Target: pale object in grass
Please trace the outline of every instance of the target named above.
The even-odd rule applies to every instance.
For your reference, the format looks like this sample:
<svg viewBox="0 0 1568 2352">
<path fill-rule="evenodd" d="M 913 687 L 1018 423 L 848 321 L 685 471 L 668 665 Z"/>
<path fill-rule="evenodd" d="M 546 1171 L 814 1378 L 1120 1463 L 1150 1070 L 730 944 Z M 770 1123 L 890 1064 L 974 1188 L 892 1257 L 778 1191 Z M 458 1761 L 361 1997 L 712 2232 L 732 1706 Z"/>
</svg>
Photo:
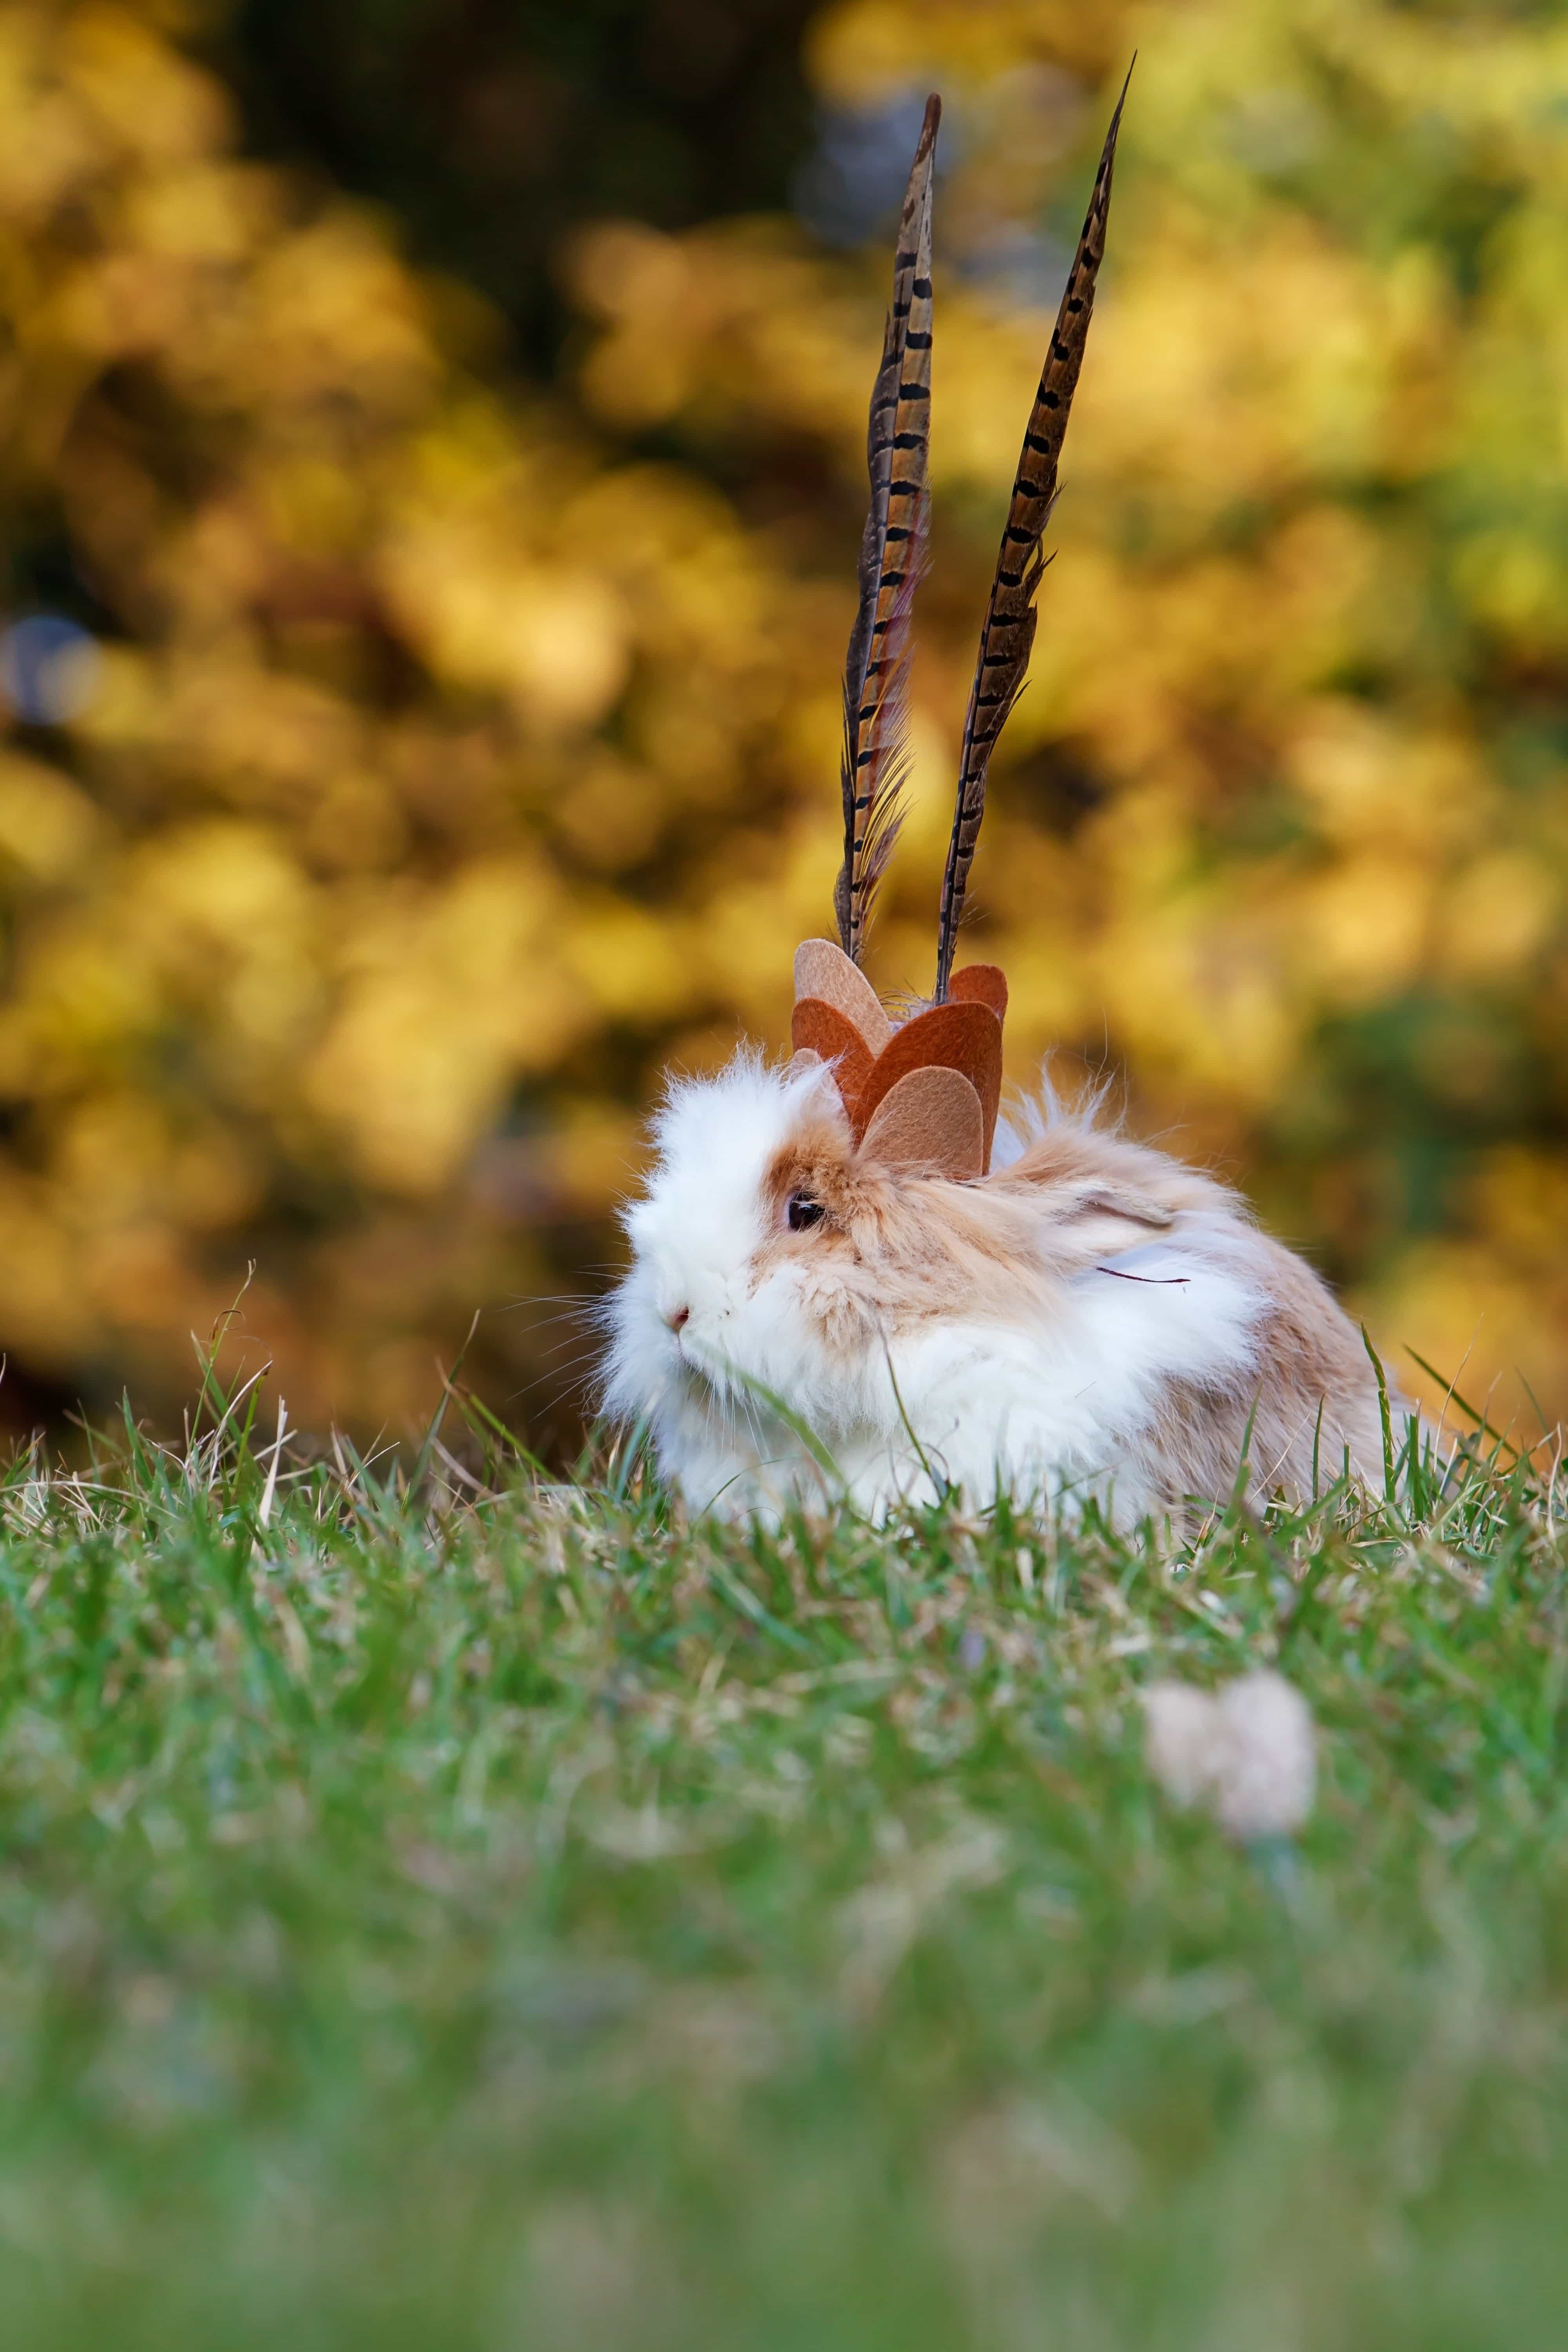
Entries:
<svg viewBox="0 0 1568 2352">
<path fill-rule="evenodd" d="M 1202 1803 L 1232 1838 L 1248 1843 L 1291 1836 L 1303 1826 L 1311 1811 L 1316 1781 L 1316 1742 L 1310 1710 L 1296 1688 L 1275 1671 L 1262 1670 L 1239 1677 L 1213 1694 L 1177 1681 L 1156 1682 L 1144 1691 L 1145 1749 L 1151 1772 L 1168 1796 L 1184 1808 Z"/>
</svg>

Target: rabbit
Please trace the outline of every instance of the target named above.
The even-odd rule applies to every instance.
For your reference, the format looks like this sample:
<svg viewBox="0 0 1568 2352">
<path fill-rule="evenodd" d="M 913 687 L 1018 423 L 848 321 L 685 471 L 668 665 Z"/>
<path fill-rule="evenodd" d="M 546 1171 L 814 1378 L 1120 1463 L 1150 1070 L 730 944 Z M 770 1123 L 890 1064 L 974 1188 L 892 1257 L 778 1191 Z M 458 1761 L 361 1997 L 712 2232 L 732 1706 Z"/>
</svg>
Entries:
<svg viewBox="0 0 1568 2352">
<path fill-rule="evenodd" d="M 999 1110 L 1006 981 L 994 966 L 954 967 L 959 925 L 984 809 L 989 758 L 1027 668 L 1059 454 L 1092 312 L 1125 87 L 1112 119 L 1020 457 L 975 667 L 940 911 L 935 990 L 899 1020 L 888 1014 L 861 966 L 871 907 L 898 834 L 912 608 L 929 511 L 931 176 L 940 101 L 930 101 L 900 224 L 891 310 L 871 404 L 868 452 L 871 490 L 845 677 L 844 856 L 834 899 L 839 939 L 806 941 L 796 953 L 793 1060 L 781 1066 L 743 1047 L 717 1078 L 673 1082 L 654 1124 L 655 1160 L 644 1192 L 624 1214 L 632 1264 L 608 1302 L 601 1398 L 609 1413 L 647 1425 L 660 1468 L 693 1508 L 773 1518 L 835 1487 L 872 1518 L 954 1488 L 981 1507 L 1004 1490 L 1025 1503 L 1078 1508 L 1092 1498 L 1119 1524 L 1230 1493 L 1244 1467 L 1259 1488 L 1300 1498 L 1341 1473 L 1382 1481 L 1385 1412 L 1409 1410 L 1384 1394 L 1362 1340 L 1314 1272 L 1258 1230 L 1237 1192 L 1062 1108 L 1047 1087 L 1005 1117 Z"/>
<path fill-rule="evenodd" d="M 847 1500 L 874 1519 L 954 1487 L 981 1507 L 1003 1489 L 1022 1503 L 1078 1508 L 1091 1499 L 1119 1526 L 1231 1492 L 1245 1454 L 1256 1486 L 1301 1499 L 1347 1468 L 1360 1480 L 1383 1483 L 1384 1434 L 1377 1383 L 1361 1337 L 1307 1265 L 1258 1231 L 1238 1194 L 1157 1150 L 1122 1139 L 1044 1095 L 999 1122 L 992 1172 L 969 1182 L 884 1164 L 858 1150 L 828 1065 L 804 1061 L 781 1068 L 742 1051 L 716 1079 L 675 1082 L 655 1125 L 656 1160 L 644 1194 L 625 1213 L 632 1265 L 610 1300 L 604 1401 L 609 1412 L 647 1423 L 660 1469 L 695 1510 L 767 1519 L 829 1497 L 836 1484 L 795 1425 L 808 1425 L 835 1465 Z"/>
</svg>

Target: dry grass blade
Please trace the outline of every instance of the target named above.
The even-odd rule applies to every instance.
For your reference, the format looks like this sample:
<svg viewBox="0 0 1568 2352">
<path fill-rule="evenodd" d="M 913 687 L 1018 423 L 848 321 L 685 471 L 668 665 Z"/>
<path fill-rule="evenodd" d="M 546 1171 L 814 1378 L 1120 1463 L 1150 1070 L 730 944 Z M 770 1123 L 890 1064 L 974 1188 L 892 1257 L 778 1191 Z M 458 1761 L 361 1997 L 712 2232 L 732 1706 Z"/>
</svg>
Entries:
<svg viewBox="0 0 1568 2352">
<path fill-rule="evenodd" d="M 907 687 L 913 605 L 929 526 L 929 456 L 932 311 L 931 274 L 931 184 L 941 101 L 935 95 L 929 100 L 901 213 L 895 265 L 894 296 L 870 408 L 868 442 L 871 498 L 859 559 L 859 600 L 847 655 L 842 778 L 846 847 L 834 898 L 842 947 L 858 963 L 876 890 L 894 846 L 901 820 L 900 795 L 906 761 Z"/>
<path fill-rule="evenodd" d="M 1099 268 L 1103 255 L 1116 143 L 1127 89 L 1125 82 L 1107 133 L 1082 232 L 1056 321 L 1016 471 L 966 716 L 954 818 L 941 898 L 935 1002 L 946 998 L 969 876 L 983 818 L 990 756 L 1026 676 L 1037 624 L 1036 594 L 1044 564 L 1041 542 L 1057 494 L 1058 461 L 1087 341 Z"/>
</svg>

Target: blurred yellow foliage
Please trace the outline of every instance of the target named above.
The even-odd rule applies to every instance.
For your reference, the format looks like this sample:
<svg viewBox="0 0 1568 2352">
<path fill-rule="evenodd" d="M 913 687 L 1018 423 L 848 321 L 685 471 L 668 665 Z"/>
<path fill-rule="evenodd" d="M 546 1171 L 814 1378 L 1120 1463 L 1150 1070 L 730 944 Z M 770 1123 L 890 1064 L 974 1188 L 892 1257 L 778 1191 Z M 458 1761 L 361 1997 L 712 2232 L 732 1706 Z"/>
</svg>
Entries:
<svg viewBox="0 0 1568 2352">
<path fill-rule="evenodd" d="M 478 304 L 420 280 L 382 222 L 238 157 L 226 95 L 145 8 L 15 0 L 0 23 L 0 489 L 21 621 L 67 560 L 97 644 L 59 650 L 54 718 L 16 703 L 0 761 L 0 877 L 10 961 L 0 1019 L 0 1346 L 42 1392 L 179 1398 L 189 1352 L 257 1261 L 247 1324 L 274 1353 L 295 1421 L 395 1419 L 422 1406 L 471 1311 L 536 1293 L 604 1255 L 604 1216 L 635 1165 L 635 1121 L 668 1061 L 708 1067 L 742 1027 L 780 1041 L 795 940 L 827 925 L 837 845 L 838 698 L 887 257 L 830 255 L 791 222 L 592 226 L 562 258 L 583 323 L 574 378 L 544 394 L 483 372 Z M 1048 1051 L 1127 1067 L 1137 1123 L 1251 1182 L 1267 1214 L 1345 1278 L 1392 1351 L 1407 1339 L 1478 1391 L 1522 1370 L 1549 1414 L 1568 1406 L 1566 888 L 1568 882 L 1568 31 L 1544 18 L 1445 17 L 1355 0 L 1221 0 L 1088 11 L 1061 0 L 852 0 L 818 12 L 806 57 L 825 101 L 866 110 L 936 83 L 961 133 L 939 198 L 933 570 L 922 597 L 910 823 L 872 950 L 883 986 L 926 985 L 958 732 L 999 520 L 1049 315 L 1115 79 L 1138 46 L 1107 270 L 1077 415 L 1031 685 L 997 759 L 973 945 L 1009 969 L 1013 1076 Z M 540 1361 L 526 1317 L 491 1317 L 474 1362 L 510 1409 Z M 992 261 L 1033 253 L 1023 287 Z"/>
</svg>

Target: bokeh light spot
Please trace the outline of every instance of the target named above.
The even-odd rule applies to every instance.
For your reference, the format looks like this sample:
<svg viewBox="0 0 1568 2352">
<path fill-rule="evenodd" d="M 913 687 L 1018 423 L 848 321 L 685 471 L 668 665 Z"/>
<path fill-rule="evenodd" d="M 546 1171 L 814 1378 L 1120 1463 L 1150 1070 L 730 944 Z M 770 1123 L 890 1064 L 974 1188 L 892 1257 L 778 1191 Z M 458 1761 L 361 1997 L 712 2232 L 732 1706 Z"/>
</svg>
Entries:
<svg viewBox="0 0 1568 2352">
<path fill-rule="evenodd" d="M 67 725 L 83 714 L 96 698 L 102 666 L 97 641 L 82 625 L 62 615 L 39 613 L 11 623 L 0 635 L 0 688 L 16 716 L 27 723 L 48 726 Z"/>
</svg>

